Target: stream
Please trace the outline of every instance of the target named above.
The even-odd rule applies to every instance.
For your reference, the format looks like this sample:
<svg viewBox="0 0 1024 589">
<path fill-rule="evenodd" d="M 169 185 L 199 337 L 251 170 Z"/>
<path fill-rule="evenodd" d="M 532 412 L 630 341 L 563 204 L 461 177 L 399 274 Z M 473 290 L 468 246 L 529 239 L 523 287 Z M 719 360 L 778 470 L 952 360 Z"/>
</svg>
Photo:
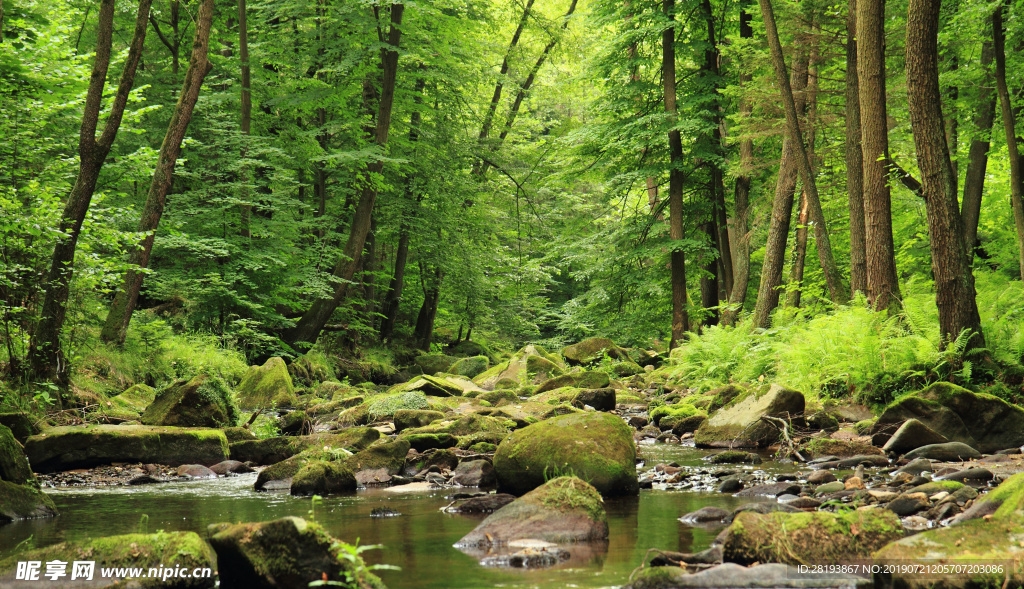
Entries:
<svg viewBox="0 0 1024 589">
<path fill-rule="evenodd" d="M 134 487 L 120 486 L 47 489 L 62 515 L 48 520 L 25 520 L 5 525 L 0 536 L 0 559 L 28 546 L 40 547 L 68 540 L 72 541 L 135 532 L 194 531 L 204 536 L 208 525 L 221 522 L 265 521 L 291 515 L 316 520 L 333 536 L 350 543 L 383 546 L 363 553 L 368 563 L 396 565 L 402 569 L 377 571 L 388 588 L 579 587 L 584 588 L 623 586 L 650 548 L 693 553 L 708 547 L 720 528 L 691 527 L 678 521 L 679 516 L 708 505 L 730 509 L 751 501 L 722 493 L 645 489 L 635 498 L 606 501 L 610 536 L 607 544 L 595 546 L 560 566 L 536 570 L 487 568 L 452 546 L 485 517 L 443 513 L 452 492 L 474 489 L 443 489 L 404 494 L 401 487 L 365 489 L 351 495 L 328 496 L 314 505 L 310 498 L 293 497 L 284 492 L 253 492 L 254 473 L 208 480 L 184 481 Z M 701 459 L 707 452 L 678 445 L 641 445 L 641 452 L 649 464 L 673 462 L 682 466 L 707 466 Z M 734 467 L 778 473 L 794 467 L 765 461 L 762 465 Z M 371 518 L 371 509 L 385 507 L 401 512 L 401 517 Z"/>
</svg>

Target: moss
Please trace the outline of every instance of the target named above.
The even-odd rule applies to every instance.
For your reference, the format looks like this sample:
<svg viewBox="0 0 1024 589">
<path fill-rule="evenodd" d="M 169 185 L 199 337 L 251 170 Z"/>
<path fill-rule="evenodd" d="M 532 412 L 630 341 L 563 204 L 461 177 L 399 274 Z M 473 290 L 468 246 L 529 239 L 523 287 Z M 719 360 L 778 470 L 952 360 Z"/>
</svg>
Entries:
<svg viewBox="0 0 1024 589">
<path fill-rule="evenodd" d="M 690 574 L 686 570 L 679 567 L 657 566 L 652 566 L 641 569 L 636 575 L 631 577 L 631 582 L 629 586 L 632 589 L 673 589 L 679 586 L 682 578 Z"/>
<path fill-rule="evenodd" d="M 354 472 L 371 469 L 385 469 L 390 474 L 398 474 L 404 465 L 406 456 L 411 446 L 407 440 L 401 440 L 379 443 L 359 452 L 348 458 L 347 464 Z"/>
<path fill-rule="evenodd" d="M 421 452 L 429 449 L 448 448 L 456 446 L 458 442 L 456 438 L 450 434 L 444 433 L 419 433 L 402 435 L 399 439 L 407 441 L 413 449 Z"/>
<path fill-rule="evenodd" d="M 17 441 L 12 431 L 5 426 L 0 425 L 0 480 L 20 485 L 34 482 L 35 478 L 21 444 Z"/>
<path fill-rule="evenodd" d="M 515 391 L 507 390 L 499 390 L 480 394 L 477 398 L 494 406 L 499 406 L 503 404 L 514 403 L 518 402 L 519 398 Z"/>
<path fill-rule="evenodd" d="M 484 432 L 490 432 L 502 434 L 508 431 L 510 425 L 506 421 L 474 413 L 469 413 L 452 420 L 439 421 L 423 427 L 406 430 L 410 434 L 434 434 L 445 433 L 457 436 L 464 436 Z"/>
<path fill-rule="evenodd" d="M 866 443 L 842 440 L 836 440 L 828 438 L 815 438 L 804 444 L 803 448 L 816 457 L 825 456 L 834 456 L 842 458 L 864 455 L 884 455 L 883 451 L 876 447 Z"/>
<path fill-rule="evenodd" d="M 616 394 L 617 404 L 628 405 L 641 405 L 646 401 L 641 397 L 636 395 L 628 394 Z"/>
<path fill-rule="evenodd" d="M 575 476 L 562 476 L 550 480 L 543 486 L 538 489 L 539 492 L 532 497 L 528 495 L 523 498 L 527 501 L 538 501 L 546 507 L 564 512 L 580 510 L 584 512 L 592 519 L 596 521 L 606 520 L 606 513 L 603 499 L 594 487 Z"/>
<path fill-rule="evenodd" d="M 563 371 L 555 362 L 541 356 L 530 355 L 526 357 L 526 370 L 528 375 L 532 376 L 540 374 L 544 374 L 548 377 L 561 375 Z"/>
<path fill-rule="evenodd" d="M 956 481 L 933 481 L 913 488 L 907 491 L 908 494 L 920 492 L 930 496 L 942 492 L 953 493 L 966 485 Z"/>
<path fill-rule="evenodd" d="M 323 460 L 309 460 L 293 475 L 289 494 L 296 495 L 323 495 L 356 490 L 357 484 L 354 474 L 344 465 Z"/>
<path fill-rule="evenodd" d="M 414 362 L 422 370 L 424 374 L 432 375 L 441 372 L 448 372 L 450 368 L 458 359 L 453 357 L 442 354 L 425 354 L 417 357 Z"/>
<path fill-rule="evenodd" d="M 5 481 L 0 481 L 0 524 L 6 521 L 15 520 L 57 516 L 57 510 L 52 501 L 46 494 L 32 486 Z"/>
<path fill-rule="evenodd" d="M 505 433 L 491 432 L 479 432 L 471 435 L 458 437 L 458 448 L 463 449 L 468 449 L 476 444 L 485 443 L 497 446 L 505 437 Z"/>
<path fill-rule="evenodd" d="M 237 409 L 233 400 L 231 391 L 223 380 L 218 377 L 201 374 L 187 381 L 177 380 L 160 391 L 142 415 L 140 421 L 147 425 L 157 425 L 187 427 L 233 427 L 238 421 Z"/>
<path fill-rule="evenodd" d="M 412 428 L 423 427 L 444 418 L 444 413 L 439 411 L 427 410 L 402 409 L 394 412 L 393 418 L 396 431 L 401 431 Z"/>
<path fill-rule="evenodd" d="M 455 362 L 449 369 L 455 374 L 472 378 L 486 371 L 489 367 L 489 360 L 487 356 L 481 355 L 467 358 L 463 358 Z"/>
<path fill-rule="evenodd" d="M 663 417 L 687 418 L 700 414 L 706 414 L 705 412 L 695 407 L 691 404 L 686 402 L 682 402 L 676 404 L 659 406 L 650 412 L 650 418 L 657 426 L 660 422 Z"/>
<path fill-rule="evenodd" d="M 396 411 L 403 410 L 417 410 L 428 409 L 430 406 L 424 393 L 414 391 L 395 394 L 372 400 L 367 404 L 367 412 L 370 419 L 375 420 L 392 417 Z"/>
<path fill-rule="evenodd" d="M 472 445 L 468 448 L 470 451 L 483 454 L 488 453 L 494 453 L 498 447 L 495 444 L 486 442 L 477 442 Z"/>
<path fill-rule="evenodd" d="M 109 399 L 113 405 L 138 412 L 142 412 L 155 400 L 156 394 L 156 390 L 152 387 L 141 383 L 132 386 L 118 395 Z"/>
<path fill-rule="evenodd" d="M 239 396 L 239 405 L 244 408 L 256 409 L 273 406 L 278 407 L 290 405 L 295 402 L 295 389 L 290 375 L 282 358 L 278 357 L 272 357 L 263 366 L 251 366 L 243 377 L 238 386 Z"/>
<path fill-rule="evenodd" d="M 618 358 L 624 355 L 611 339 L 594 337 L 586 339 L 576 344 L 567 347 L 562 350 L 562 354 L 570 364 L 589 364 L 600 360 L 606 355 L 613 358 Z"/>
<path fill-rule="evenodd" d="M 26 413 L 18 412 L 0 412 L 0 424 L 10 429 L 15 439 L 22 443 L 29 437 L 40 432 L 40 430 L 33 421 Z"/>
<path fill-rule="evenodd" d="M 854 424 L 854 430 L 857 434 L 862 435 L 868 435 L 874 426 L 878 418 L 871 418 L 865 420 L 859 421 Z"/>
</svg>

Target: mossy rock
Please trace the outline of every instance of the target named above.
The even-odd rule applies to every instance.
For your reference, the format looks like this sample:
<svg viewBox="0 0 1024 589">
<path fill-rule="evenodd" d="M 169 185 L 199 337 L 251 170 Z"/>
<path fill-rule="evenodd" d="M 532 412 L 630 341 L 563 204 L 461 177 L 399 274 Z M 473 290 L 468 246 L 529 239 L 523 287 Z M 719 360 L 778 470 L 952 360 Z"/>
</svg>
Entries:
<svg viewBox="0 0 1024 589">
<path fill-rule="evenodd" d="M 151 569 L 182 569 L 190 571 L 197 569 L 216 570 L 214 552 L 199 535 L 193 532 L 162 532 L 152 534 L 133 534 L 103 537 L 89 540 L 61 543 L 17 554 L 5 560 L 0 566 L 3 575 L 0 580 L 6 580 L 7 575 L 19 561 L 62 561 L 70 564 L 75 561 L 95 561 L 95 578 L 99 578 L 100 568 L 138 568 L 147 572 Z M 158 578 L 140 578 L 117 585 L 148 588 L 195 589 L 214 588 L 215 578 L 211 577 L 170 578 L 165 580 Z M 221 565 L 221 570 L 226 572 L 228 568 Z"/>
<path fill-rule="evenodd" d="M 334 462 L 322 460 L 312 460 L 307 462 L 293 475 L 290 487 L 290 494 L 303 496 L 314 495 L 324 495 L 355 491 L 357 484 L 354 474 L 344 465 Z"/>
<path fill-rule="evenodd" d="M 874 455 L 883 456 L 886 454 L 881 449 L 866 443 L 846 440 L 838 440 L 827 438 L 814 438 L 803 445 L 803 449 L 807 451 L 814 457 L 831 456 L 835 456 L 839 458 L 847 458 L 857 456 Z"/>
<path fill-rule="evenodd" d="M 505 438 L 505 434 L 493 432 L 479 432 L 479 433 L 458 437 L 458 448 L 466 450 L 477 444 L 482 443 L 492 444 L 496 447 Z"/>
<path fill-rule="evenodd" d="M 432 410 L 406 409 L 402 409 L 394 412 L 393 419 L 396 433 L 408 429 L 422 427 L 434 422 L 444 419 L 444 413 Z"/>
<path fill-rule="evenodd" d="M 279 357 L 272 357 L 261 366 L 251 366 L 243 377 L 237 388 L 238 392 L 238 405 L 245 409 L 291 406 L 295 404 L 295 389 L 290 375 L 283 359 Z"/>
<path fill-rule="evenodd" d="M 497 450 L 497 445 L 491 443 L 485 442 L 477 442 L 472 445 L 468 448 L 470 451 L 482 454 L 488 454 L 493 453 Z"/>
<path fill-rule="evenodd" d="M 505 404 L 515 403 L 519 402 L 519 398 L 515 392 L 511 390 L 505 389 L 503 390 L 494 390 L 496 391 L 482 393 L 477 396 L 478 399 L 488 402 L 493 406 L 499 406 Z"/>
<path fill-rule="evenodd" d="M 465 436 L 485 432 L 500 434 L 506 433 L 509 429 L 510 424 L 505 420 L 495 418 L 474 413 L 469 413 L 455 418 L 435 422 L 423 427 L 406 430 L 404 434 L 428 434 L 445 433 L 457 436 Z"/>
<path fill-rule="evenodd" d="M 533 389 L 532 394 L 535 395 L 565 387 L 574 387 L 577 385 L 580 375 L 579 373 L 568 373 L 548 379 Z M 607 382 L 608 378 L 606 374 L 600 372 L 596 374 L 602 374 Z"/>
<path fill-rule="evenodd" d="M 231 444 L 231 459 L 243 462 L 251 462 L 258 465 L 275 464 L 298 454 L 310 448 L 321 448 L 325 446 L 344 449 L 355 452 L 364 449 L 380 438 L 380 431 L 367 427 L 355 427 L 328 434 L 315 434 L 307 436 L 281 437 L 245 441 Z"/>
<path fill-rule="evenodd" d="M 307 587 L 311 582 L 325 580 L 356 589 L 384 589 L 384 585 L 354 551 L 331 536 L 318 524 L 295 517 L 288 517 L 274 521 L 266 522 L 210 525 L 208 532 L 210 544 L 216 552 L 219 570 L 231 573 L 221 575 L 221 589 L 260 589 L 274 587 Z"/>
<path fill-rule="evenodd" d="M 489 516 L 472 531 L 455 544 L 459 547 L 482 547 L 507 544 L 512 541 L 524 539 L 533 539 L 558 543 L 572 543 L 602 541 L 608 538 L 608 526 L 604 503 L 601 495 L 595 488 L 579 478 L 570 476 L 561 476 L 553 479 L 500 509 Z"/>
<path fill-rule="evenodd" d="M 583 409 L 587 407 L 590 407 L 598 411 L 611 411 L 615 409 L 616 405 L 616 390 L 609 387 L 597 389 L 586 389 L 580 390 L 571 402 L 572 406 Z"/>
<path fill-rule="evenodd" d="M 152 387 L 141 383 L 132 386 L 121 393 L 108 399 L 112 406 L 140 413 L 144 411 L 156 399 L 157 391 Z"/>
<path fill-rule="evenodd" d="M 675 435 L 679 436 L 697 431 L 700 427 L 707 419 L 707 415 L 701 412 L 691 416 L 666 416 L 661 419 L 660 426 L 664 431 L 669 430 Z"/>
<path fill-rule="evenodd" d="M 370 423 L 369 402 L 364 402 L 345 410 L 337 417 L 337 423 L 343 427 L 362 426 Z"/>
<path fill-rule="evenodd" d="M 616 359 L 622 358 L 628 360 L 628 355 L 611 340 L 606 338 L 595 337 L 586 339 L 576 344 L 568 346 L 562 350 L 562 355 L 570 365 L 587 365 L 598 361 L 606 356 Z"/>
<path fill-rule="evenodd" d="M 0 424 L 10 429 L 14 437 L 18 442 L 23 444 L 29 436 L 40 433 L 40 429 L 26 413 L 18 412 L 0 412 Z"/>
<path fill-rule="evenodd" d="M 222 429 L 229 444 L 229 445 L 240 442 L 248 441 L 252 441 L 257 439 L 254 433 L 249 429 L 242 427 L 228 427 Z"/>
<path fill-rule="evenodd" d="M 884 509 L 844 511 L 833 513 L 826 512 L 792 513 L 777 512 L 763 514 L 748 512 L 739 513 L 725 533 L 722 547 L 724 561 L 747 565 L 760 562 L 773 562 L 796 565 L 805 564 L 825 564 L 845 562 L 866 558 L 890 542 L 903 537 L 903 528 L 898 515 Z"/>
<path fill-rule="evenodd" d="M 291 411 L 277 419 L 276 425 L 282 434 L 289 435 L 299 435 L 311 433 L 312 427 L 312 421 L 305 411 Z"/>
<path fill-rule="evenodd" d="M 16 520 L 52 517 L 58 515 L 58 511 L 50 498 L 44 493 L 30 484 L 17 484 L 5 480 L 0 482 L 0 523 Z"/>
<path fill-rule="evenodd" d="M 764 416 L 787 419 L 791 416 L 803 414 L 805 405 L 803 393 L 772 384 L 746 391 L 732 399 L 727 405 L 716 411 L 702 424 L 695 434 L 695 444 L 704 447 L 765 447 L 780 440 L 781 432 L 776 426 L 761 419 Z"/>
<path fill-rule="evenodd" d="M 431 375 L 443 372 L 449 372 L 450 367 L 459 359 L 442 354 L 425 354 L 417 357 L 414 361 L 417 366 L 427 375 Z"/>
<path fill-rule="evenodd" d="M 644 373 L 644 369 L 638 364 L 630 360 L 613 363 L 609 370 L 614 374 L 620 377 L 626 377 Z"/>
<path fill-rule="evenodd" d="M 201 374 L 189 380 L 178 380 L 161 390 L 142 415 L 140 421 L 145 425 L 183 427 L 211 427 L 218 428 L 235 426 L 237 422 L 237 413 L 230 390 L 220 378 Z"/>
<path fill-rule="evenodd" d="M 673 424 L 679 420 L 698 415 L 708 416 L 704 411 L 687 402 L 682 402 L 670 405 L 662 405 L 650 410 L 649 415 L 652 422 L 663 429 L 672 429 L 672 423 L 662 427 L 662 420 L 667 417 L 674 418 Z"/>
<path fill-rule="evenodd" d="M 424 393 L 417 391 L 410 391 L 371 398 L 366 404 L 368 416 L 372 420 L 391 419 L 398 410 L 422 410 L 429 409 L 430 405 Z"/>
<path fill-rule="evenodd" d="M 461 359 L 456 361 L 450 368 L 451 372 L 465 377 L 472 378 L 482 373 L 488 369 L 490 365 L 489 360 L 487 356 L 480 355 Z"/>
<path fill-rule="evenodd" d="M 1024 409 L 989 394 L 975 393 L 951 383 L 939 382 L 890 404 L 879 417 L 871 434 L 892 434 L 906 419 L 916 419 L 935 432 L 951 441 L 964 443 L 983 453 L 991 453 L 999 450 L 1024 446 Z"/>
<path fill-rule="evenodd" d="M 312 393 L 321 398 L 333 400 L 336 398 L 343 399 L 355 394 L 355 389 L 350 388 L 338 381 L 325 381 L 318 384 Z"/>
<path fill-rule="evenodd" d="M 540 346 L 529 345 L 517 352 L 507 361 L 497 365 L 480 374 L 473 379 L 474 383 L 485 389 L 506 388 L 514 388 L 527 385 L 539 385 L 551 378 L 562 375 L 564 371 L 560 358 L 549 353 Z"/>
<path fill-rule="evenodd" d="M 744 395 L 748 390 L 738 385 L 729 384 L 710 391 L 704 395 L 712 400 L 706 408 L 709 414 L 731 403 L 738 397 Z"/>
<path fill-rule="evenodd" d="M 338 400 L 318 403 L 306 409 L 306 413 L 311 417 L 317 417 L 330 415 L 342 412 L 363 403 L 365 399 L 361 396 L 356 396 Z"/>
<path fill-rule="evenodd" d="M 408 434 L 400 436 L 400 439 L 408 442 L 412 448 L 420 452 L 432 449 L 442 449 L 454 447 L 458 444 L 458 440 L 450 434 L 444 433 L 420 433 L 416 434 Z"/>
<path fill-rule="evenodd" d="M 26 443 L 25 452 L 35 471 L 45 473 L 92 467 L 119 462 L 135 462 L 164 464 L 174 466 L 185 464 L 212 465 L 228 459 L 228 443 L 223 431 L 212 429 L 164 427 L 139 425 L 87 425 L 50 428 L 43 433 L 30 437 Z"/>
<path fill-rule="evenodd" d="M 314 352 L 315 353 L 306 354 L 297 358 L 287 367 L 289 374 L 293 377 L 293 381 L 299 383 L 304 386 L 312 387 L 333 377 L 333 368 L 328 364 L 326 356 L 322 354 Z"/>
<path fill-rule="evenodd" d="M 639 488 L 635 465 L 636 451 L 632 436 L 632 429 L 616 416 L 599 412 L 588 412 L 555 417 L 515 431 L 500 443 L 494 459 L 499 488 L 504 492 L 521 495 L 543 484 L 546 479 L 558 474 L 571 473 L 590 483 L 604 496 L 637 495 Z"/>
<path fill-rule="evenodd" d="M 584 389 L 595 389 L 610 387 L 610 379 L 607 373 L 600 371 L 593 370 L 580 373 L 576 381 L 575 386 Z"/>
<path fill-rule="evenodd" d="M 420 464 L 420 468 L 424 470 L 436 465 L 442 470 L 454 470 L 459 463 L 459 457 L 449 449 L 438 449 L 428 455 Z"/>
<path fill-rule="evenodd" d="M 0 425 L 0 481 L 6 481 L 18 485 L 24 485 L 35 481 L 35 477 L 32 471 L 22 445 L 18 442 L 13 433 L 8 427 Z"/>
<path fill-rule="evenodd" d="M 452 355 L 463 357 L 484 356 L 490 358 L 496 357 L 490 349 L 486 345 L 470 340 L 463 340 L 450 347 L 449 351 Z"/>
<path fill-rule="evenodd" d="M 565 386 L 532 396 L 529 400 L 532 403 L 553 405 L 562 404 L 570 404 L 576 397 L 579 393 L 580 389 L 574 386 Z"/>
<path fill-rule="evenodd" d="M 347 464 L 354 473 L 363 470 L 384 469 L 391 475 L 398 474 L 404 466 L 406 456 L 411 446 L 407 440 L 400 439 L 395 441 L 379 443 L 357 453 L 347 459 Z"/>
</svg>

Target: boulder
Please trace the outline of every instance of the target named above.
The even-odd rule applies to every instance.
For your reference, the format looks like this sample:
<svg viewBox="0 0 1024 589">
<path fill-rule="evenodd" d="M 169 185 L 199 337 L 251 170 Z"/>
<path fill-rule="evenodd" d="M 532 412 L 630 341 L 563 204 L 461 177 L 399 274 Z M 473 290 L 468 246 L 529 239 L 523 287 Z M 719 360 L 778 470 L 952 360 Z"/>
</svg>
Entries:
<svg viewBox="0 0 1024 589">
<path fill-rule="evenodd" d="M 979 518 L 996 519 L 1014 519 L 1018 521 L 1024 521 L 1024 473 L 1018 473 L 1005 480 L 995 489 L 974 502 L 971 507 L 955 518 L 954 523 L 957 523 Z"/>
<path fill-rule="evenodd" d="M 249 441 L 258 439 L 254 433 L 250 429 L 243 427 L 230 427 L 226 428 L 222 428 L 227 440 L 230 445 L 238 442 Z"/>
<path fill-rule="evenodd" d="M 946 442 L 948 443 L 933 444 L 922 446 L 907 453 L 905 457 L 910 460 L 921 459 L 925 459 L 936 460 L 946 462 L 953 462 L 976 459 L 981 457 L 980 453 L 972 447 L 962 442 Z"/>
<path fill-rule="evenodd" d="M 355 475 L 344 465 L 323 460 L 312 460 L 305 463 L 292 477 L 290 488 L 290 495 L 326 495 L 330 494 L 355 491 L 357 486 Z"/>
<path fill-rule="evenodd" d="M 275 464 L 296 455 L 309 448 L 326 446 L 356 451 L 363 449 L 380 438 L 380 431 L 367 427 L 356 427 L 329 434 L 324 433 L 305 436 L 279 437 L 239 442 L 230 445 L 230 453 L 233 460 L 261 465 Z"/>
<path fill-rule="evenodd" d="M 67 562 L 67 571 L 70 576 L 73 561 L 94 561 L 94 584 L 72 583 L 69 577 L 62 579 L 69 586 L 107 586 L 176 589 L 212 589 L 215 585 L 213 573 L 217 568 L 213 552 L 197 533 L 191 532 L 162 532 L 152 534 L 133 534 L 104 537 L 86 540 L 65 542 L 17 554 L 0 563 L 0 586 L 11 586 L 7 583 L 14 578 L 17 561 Z M 100 575 L 101 568 L 138 568 L 144 571 L 161 568 L 172 574 L 175 570 L 202 571 L 206 573 L 188 577 L 145 578 L 114 584 L 114 579 L 103 579 Z M 39 582 L 16 581 L 17 585 L 59 586 L 41 574 Z M 221 585 L 223 586 L 226 568 L 221 566 Z"/>
<path fill-rule="evenodd" d="M 261 366 L 251 366 L 243 377 L 237 388 L 238 392 L 238 405 L 246 409 L 289 406 L 296 404 L 295 389 L 291 378 L 283 359 L 279 357 L 272 357 Z"/>
<path fill-rule="evenodd" d="M 209 467 L 211 471 L 218 475 L 224 476 L 232 473 L 237 474 L 255 472 L 252 468 L 243 463 L 236 460 L 227 460 Z"/>
<path fill-rule="evenodd" d="M 792 416 L 802 414 L 805 406 L 803 393 L 772 384 L 751 389 L 735 397 L 729 404 L 712 414 L 697 430 L 694 437 L 696 445 L 704 447 L 764 447 L 780 440 L 781 433 L 775 425 L 764 421 L 760 417 L 765 416 L 787 419 Z"/>
<path fill-rule="evenodd" d="M 695 524 L 720 524 L 729 516 L 730 512 L 718 507 L 710 506 L 705 506 L 693 512 L 686 514 L 678 519 L 683 523 L 692 525 Z"/>
<path fill-rule="evenodd" d="M 296 517 L 286 517 L 276 521 L 232 524 L 217 524 L 209 526 L 209 542 L 216 552 L 221 589 L 236 589 L 307 588 L 312 581 L 333 581 L 339 585 L 369 589 L 383 589 L 384 585 L 369 569 L 354 550 L 347 550 L 319 525 Z"/>
<path fill-rule="evenodd" d="M 57 516 L 58 512 L 51 499 L 43 492 L 28 484 L 21 485 L 6 481 L 0 481 L 0 524 L 14 520 L 42 518 Z"/>
<path fill-rule="evenodd" d="M 507 361 L 492 367 L 474 378 L 473 382 L 483 388 L 489 390 L 497 388 L 514 388 L 530 385 L 538 385 L 554 377 L 562 375 L 564 371 L 560 358 L 549 353 L 541 347 L 533 345 L 529 345 L 517 352 Z"/>
<path fill-rule="evenodd" d="M 669 589 L 702 588 L 739 589 L 758 588 L 774 588 L 867 589 L 872 587 L 871 580 L 850 574 L 803 572 L 796 567 L 783 564 L 763 564 L 747 568 L 733 563 L 725 563 L 690 575 L 684 567 L 654 566 L 642 569 L 624 589 Z"/>
<path fill-rule="evenodd" d="M 491 514 L 473 530 L 456 543 L 456 547 L 484 547 L 507 544 L 512 541 L 529 538 L 558 543 L 570 543 L 606 540 L 608 536 L 608 527 L 603 498 L 594 487 L 575 477 L 557 477 Z"/>
<path fill-rule="evenodd" d="M 496 494 L 487 494 L 471 497 L 456 503 L 452 510 L 459 513 L 491 513 L 511 503 L 516 499 L 513 495 L 498 493 Z"/>
<path fill-rule="evenodd" d="M 451 382 L 446 379 L 425 374 L 415 378 L 402 387 L 406 392 L 418 391 L 428 396 L 442 397 L 459 396 L 463 395 L 463 388 Z"/>
<path fill-rule="evenodd" d="M 158 426 L 223 428 L 235 426 L 237 419 L 236 410 L 227 386 L 220 378 L 203 375 L 199 375 L 189 380 L 177 380 L 160 391 L 152 402 L 141 415 L 140 420 L 144 425 Z"/>
<path fill-rule="evenodd" d="M 477 460 L 460 462 L 454 471 L 451 482 L 458 485 L 472 487 L 485 487 L 494 485 L 496 481 L 494 469 L 491 463 L 486 460 L 481 459 Z"/>
<path fill-rule="evenodd" d="M 888 406 L 879 417 L 872 430 L 872 434 L 883 434 L 893 432 L 908 419 L 916 419 L 930 429 L 951 441 L 964 443 L 983 453 L 990 453 L 1000 450 L 1024 445 L 1024 409 L 989 394 L 975 393 L 951 383 L 940 382 L 899 400 Z"/>
<path fill-rule="evenodd" d="M 439 373 L 448 373 L 451 366 L 459 359 L 442 354 L 424 354 L 415 358 L 414 362 L 423 372 L 424 374 L 431 375 Z"/>
<path fill-rule="evenodd" d="M 493 460 L 500 490 L 518 495 L 525 493 L 543 484 L 546 479 L 561 474 L 572 474 L 590 482 L 603 496 L 638 495 L 639 487 L 635 466 L 636 451 L 630 427 L 617 417 L 606 413 L 591 412 L 559 416 L 520 429 L 507 436 L 499 445 Z"/>
<path fill-rule="evenodd" d="M 568 346 L 562 350 L 562 355 L 570 365 L 584 365 L 596 362 L 607 356 L 616 359 L 628 359 L 627 354 L 610 339 L 595 337 L 586 339 L 576 344 Z"/>
<path fill-rule="evenodd" d="M 572 405 L 580 407 L 589 406 L 599 411 L 611 411 L 615 409 L 616 403 L 616 393 L 615 389 L 609 388 L 603 388 L 599 389 L 585 389 L 580 391 L 575 397 Z"/>
<path fill-rule="evenodd" d="M 357 472 L 361 470 L 384 469 L 391 475 L 398 474 L 404 466 L 406 456 L 410 448 L 410 442 L 403 440 L 379 443 L 359 452 L 348 458 L 347 463 L 353 472 Z"/>
<path fill-rule="evenodd" d="M 744 564 L 771 562 L 789 564 L 834 564 L 867 557 L 890 542 L 903 537 L 903 529 L 899 518 L 891 512 L 879 509 L 832 512 L 773 513 L 765 514 L 739 513 L 724 534 L 723 546 L 723 561 Z"/>
<path fill-rule="evenodd" d="M 26 455 L 36 472 L 47 473 L 110 464 L 114 462 L 134 462 L 164 464 L 174 466 L 193 463 L 211 465 L 228 459 L 228 442 L 222 431 L 211 429 L 164 427 L 137 425 L 83 425 L 51 428 L 28 439 L 25 448 Z"/>
<path fill-rule="evenodd" d="M 10 429 L 15 439 L 22 444 L 32 435 L 39 433 L 41 430 L 26 413 L 18 412 L 0 412 L 0 425 Z"/>
<path fill-rule="evenodd" d="M 487 370 L 490 366 L 488 357 L 482 355 L 460 359 L 452 364 L 448 372 L 462 376 L 472 378 Z"/>
<path fill-rule="evenodd" d="M 946 437 L 936 432 L 918 420 L 912 418 L 905 421 L 885 444 L 882 449 L 886 452 L 897 454 L 904 454 L 920 447 L 928 445 L 945 443 L 949 441 Z"/>
<path fill-rule="evenodd" d="M 0 425 L 0 481 L 4 481 L 19 485 L 31 483 L 35 478 L 22 446 L 8 427 Z"/>
<path fill-rule="evenodd" d="M 405 429 L 422 427 L 444 418 L 444 414 L 439 411 L 402 409 L 395 412 L 393 416 L 395 431 L 400 432 Z"/>
<path fill-rule="evenodd" d="M 202 465 L 194 464 L 186 464 L 184 465 L 180 465 L 176 470 L 176 475 L 180 477 L 201 478 L 214 478 L 218 475 L 213 470 Z"/>
</svg>

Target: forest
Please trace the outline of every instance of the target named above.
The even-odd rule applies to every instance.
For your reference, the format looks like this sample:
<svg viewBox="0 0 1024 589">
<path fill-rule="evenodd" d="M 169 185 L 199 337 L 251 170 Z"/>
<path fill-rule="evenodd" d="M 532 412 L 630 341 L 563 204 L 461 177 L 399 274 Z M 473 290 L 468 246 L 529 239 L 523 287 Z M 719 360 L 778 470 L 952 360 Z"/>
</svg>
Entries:
<svg viewBox="0 0 1024 589">
<path fill-rule="evenodd" d="M 680 458 L 642 449 L 659 441 L 693 448 L 771 448 L 775 461 L 876 456 L 837 468 L 858 468 L 835 503 L 876 488 L 862 472 L 923 446 L 962 443 L 979 457 L 1024 445 L 1024 426 L 1000 425 L 1024 408 L 1024 255 L 1024 3 L 1017 0 L 479 0 L 0 0 L 0 419 L 27 454 L 31 489 L 65 485 L 68 471 L 138 463 L 138 476 L 199 478 L 178 465 L 221 463 L 164 453 L 57 459 L 45 445 L 76 428 L 202 427 L 225 430 L 224 456 L 259 470 L 256 491 L 285 479 L 298 496 L 328 496 L 341 468 L 358 488 L 418 482 L 457 486 L 463 465 L 482 460 L 496 471 L 498 491 L 615 497 L 675 484 Z M 528 429 L 594 413 L 615 416 L 641 472 L 608 482 L 588 466 L 549 462 L 536 481 L 502 449 L 537 444 L 538 455 L 562 443 Z M 762 400 L 756 425 L 711 432 L 728 412 Z M 353 550 L 346 587 L 375 587 L 374 564 Z M 775 554 L 728 552 L 724 562 L 807 564 Z M 394 468 L 356 457 L 390 446 L 410 452 Z M 316 462 L 319 483 L 298 489 L 299 474 L 268 474 L 285 463 L 308 470 Z M 973 509 L 970 496 L 952 513 L 926 494 L 933 524 Z M 87 485 L 128 484 L 122 476 L 90 470 Z M 667 564 L 689 563 L 682 545 L 665 547 Z M 911 421 L 919 443 L 904 448 L 894 441 Z M 237 450 L 252 437 L 289 450 Z M 1023 485 L 1009 468 L 981 482 Z M 779 485 L 790 479 L 773 471 L 756 482 Z M 228 529 L 208 541 L 219 553 Z M 388 585 L 411 586 L 383 572 Z M 754 460 L 742 452 L 722 463 Z"/>
</svg>

